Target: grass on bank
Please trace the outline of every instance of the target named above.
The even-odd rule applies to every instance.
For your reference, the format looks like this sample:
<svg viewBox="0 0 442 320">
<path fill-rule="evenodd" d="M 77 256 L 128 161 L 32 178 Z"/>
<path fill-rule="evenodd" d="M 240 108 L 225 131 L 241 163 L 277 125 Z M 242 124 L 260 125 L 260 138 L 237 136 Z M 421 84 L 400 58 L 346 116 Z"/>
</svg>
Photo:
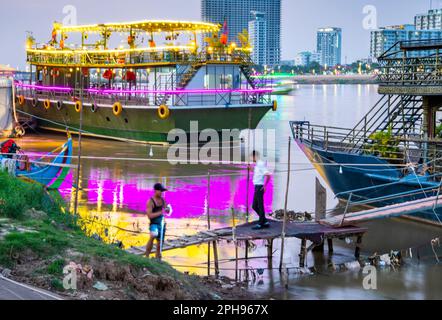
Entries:
<svg viewBox="0 0 442 320">
<path fill-rule="evenodd" d="M 69 249 L 82 254 L 83 258 L 82 263 L 87 263 L 88 259 L 100 259 L 104 261 L 112 261 L 122 266 L 129 266 L 140 269 L 146 269 L 155 275 L 161 275 L 171 277 L 184 283 L 194 288 L 193 278 L 186 277 L 166 263 L 129 254 L 122 250 L 85 236 L 73 215 L 66 213 L 61 196 L 56 192 L 49 193 L 40 185 L 29 183 L 0 172 L 0 219 L 10 219 L 13 225 L 33 232 L 12 231 L 0 240 L 0 266 L 7 267 L 13 269 L 18 256 L 31 252 L 39 258 L 48 262 L 45 272 L 53 277 L 53 289 L 59 289 L 59 281 L 62 276 L 62 270 L 66 262 L 63 258 L 63 254 Z M 37 211 L 46 213 L 38 217 L 30 217 L 28 212 L 32 209 L 33 213 Z M 5 222 L 0 222 L 0 231 Z"/>
</svg>

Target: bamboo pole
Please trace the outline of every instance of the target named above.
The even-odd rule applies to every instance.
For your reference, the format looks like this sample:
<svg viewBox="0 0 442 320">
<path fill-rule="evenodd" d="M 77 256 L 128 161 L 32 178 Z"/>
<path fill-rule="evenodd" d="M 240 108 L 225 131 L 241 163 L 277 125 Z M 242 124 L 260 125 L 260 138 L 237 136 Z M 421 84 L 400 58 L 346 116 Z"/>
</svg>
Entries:
<svg viewBox="0 0 442 320">
<path fill-rule="evenodd" d="M 250 210 L 250 200 L 249 196 L 250 188 L 250 161 L 248 161 L 247 168 L 247 179 L 246 196 L 246 220 L 247 224 L 249 222 Z"/>
<path fill-rule="evenodd" d="M 211 230 L 210 211 L 210 170 L 208 170 L 207 177 L 207 202 L 206 206 L 207 222 L 207 227 L 209 231 Z M 211 270 L 211 245 L 209 241 L 208 246 L 207 266 L 208 270 L 206 271 L 208 272 L 208 276 L 210 276 Z"/>
<path fill-rule="evenodd" d="M 232 237 L 235 247 L 235 281 L 238 281 L 238 257 L 238 246 L 236 236 L 236 228 L 235 211 L 233 207 L 231 208 L 232 220 Z"/>
<path fill-rule="evenodd" d="M 288 195 L 289 197 L 290 176 L 291 172 L 291 137 L 289 137 L 288 144 L 288 161 L 287 180 L 286 191 L 285 200 L 284 215 L 282 231 L 281 238 L 281 245 L 280 260 L 280 264 L 279 269 L 281 273 L 283 266 L 284 253 L 285 241 L 286 230 L 287 220 Z"/>
<path fill-rule="evenodd" d="M 249 223 L 250 217 L 250 200 L 249 196 L 250 188 L 250 161 L 248 161 L 247 170 L 247 178 L 246 197 L 246 223 Z M 246 264 L 248 259 L 249 241 L 246 241 L 245 246 L 245 256 Z"/>
<path fill-rule="evenodd" d="M 76 187 L 75 197 L 74 208 L 74 215 L 78 215 L 78 206 L 79 198 L 80 180 L 81 164 L 82 146 L 82 140 L 83 118 L 84 109 L 83 102 L 83 77 L 81 73 L 80 74 L 80 100 L 82 104 L 81 106 L 80 115 L 80 120 L 78 136 L 78 151 L 77 166 Z M 78 72 L 76 72 L 76 75 L 78 75 Z"/>
</svg>

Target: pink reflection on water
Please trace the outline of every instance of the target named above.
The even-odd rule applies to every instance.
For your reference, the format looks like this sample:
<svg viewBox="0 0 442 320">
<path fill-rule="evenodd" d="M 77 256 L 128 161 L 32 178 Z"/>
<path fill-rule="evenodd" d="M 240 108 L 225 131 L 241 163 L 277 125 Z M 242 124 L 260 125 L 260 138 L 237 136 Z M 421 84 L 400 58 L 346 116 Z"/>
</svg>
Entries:
<svg viewBox="0 0 442 320">
<path fill-rule="evenodd" d="M 125 179 L 113 178 L 108 170 L 95 168 L 90 171 L 87 181 L 83 178 L 83 188 L 87 182 L 87 190 L 82 197 L 87 196 L 87 199 L 81 199 L 82 203 L 88 206 L 109 206 L 115 209 L 125 209 L 130 211 L 144 213 L 147 201 L 153 196 L 152 186 L 155 182 L 148 176 L 139 176 Z M 166 199 L 174 208 L 174 218 L 194 218 L 205 214 L 207 201 L 207 180 L 203 178 L 193 178 L 191 179 L 174 179 L 167 183 L 169 190 L 166 194 Z M 210 187 L 210 207 L 213 215 L 224 214 L 229 214 L 231 206 L 242 212 L 246 212 L 247 186 L 247 174 L 245 170 L 241 176 L 231 177 L 212 177 Z M 271 181 L 265 197 L 265 205 L 267 213 L 272 211 L 273 195 L 273 181 Z M 62 186 L 61 192 L 67 199 L 71 193 L 68 184 Z M 250 181 L 249 198 L 250 209 L 253 201 L 254 187 Z M 72 180 L 72 176 L 67 178 L 68 182 Z"/>
</svg>

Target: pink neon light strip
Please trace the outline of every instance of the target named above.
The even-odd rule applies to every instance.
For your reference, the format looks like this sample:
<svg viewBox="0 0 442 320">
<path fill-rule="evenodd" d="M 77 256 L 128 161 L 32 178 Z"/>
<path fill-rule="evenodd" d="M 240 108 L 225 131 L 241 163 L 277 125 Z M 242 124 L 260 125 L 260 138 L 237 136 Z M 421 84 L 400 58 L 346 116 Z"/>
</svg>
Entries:
<svg viewBox="0 0 442 320">
<path fill-rule="evenodd" d="M 272 92 L 272 89 L 264 88 L 258 89 L 201 89 L 161 90 L 130 90 L 106 89 L 102 90 L 98 89 L 86 89 L 85 91 L 90 93 L 111 95 L 112 94 L 163 94 L 168 95 L 191 94 L 209 94 L 232 93 L 261 93 L 263 94 Z M 74 90 L 72 88 L 32 85 L 24 84 L 19 82 L 15 84 L 20 87 L 39 90 L 46 91 L 51 91 L 70 92 Z"/>
<path fill-rule="evenodd" d="M 56 87 L 46 86 L 32 85 L 24 84 L 20 82 L 16 82 L 16 86 L 33 89 L 45 91 L 53 91 L 68 92 L 72 91 L 72 89 L 67 87 Z"/>
</svg>

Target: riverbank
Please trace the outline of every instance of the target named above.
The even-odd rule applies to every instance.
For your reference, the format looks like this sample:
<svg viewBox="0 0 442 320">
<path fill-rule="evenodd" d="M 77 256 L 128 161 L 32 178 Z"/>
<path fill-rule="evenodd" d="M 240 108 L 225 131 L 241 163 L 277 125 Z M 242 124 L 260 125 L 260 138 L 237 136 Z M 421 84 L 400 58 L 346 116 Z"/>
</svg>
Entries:
<svg viewBox="0 0 442 320">
<path fill-rule="evenodd" d="M 295 76 L 294 79 L 298 84 L 318 84 L 316 85 L 323 84 L 377 84 L 377 80 L 376 76 L 372 75 L 301 75 L 299 76 Z"/>
<path fill-rule="evenodd" d="M 49 193 L 40 186 L 22 181 L 0 172 L 0 273 L 8 278 L 53 292 L 67 299 L 95 300 L 100 299 L 126 300 L 161 299 L 207 300 L 228 299 L 256 299 L 244 287 L 230 283 L 228 279 L 219 280 L 188 275 L 179 272 L 166 263 L 151 259 L 131 255 L 120 249 L 85 236 L 78 224 L 74 216 L 66 213 L 62 201 L 56 193 Z M 73 281 L 68 281 L 70 273 L 63 274 L 66 266 L 76 271 L 76 290 L 72 289 Z M 65 289 L 64 282 L 70 285 L 71 289 Z"/>
</svg>

